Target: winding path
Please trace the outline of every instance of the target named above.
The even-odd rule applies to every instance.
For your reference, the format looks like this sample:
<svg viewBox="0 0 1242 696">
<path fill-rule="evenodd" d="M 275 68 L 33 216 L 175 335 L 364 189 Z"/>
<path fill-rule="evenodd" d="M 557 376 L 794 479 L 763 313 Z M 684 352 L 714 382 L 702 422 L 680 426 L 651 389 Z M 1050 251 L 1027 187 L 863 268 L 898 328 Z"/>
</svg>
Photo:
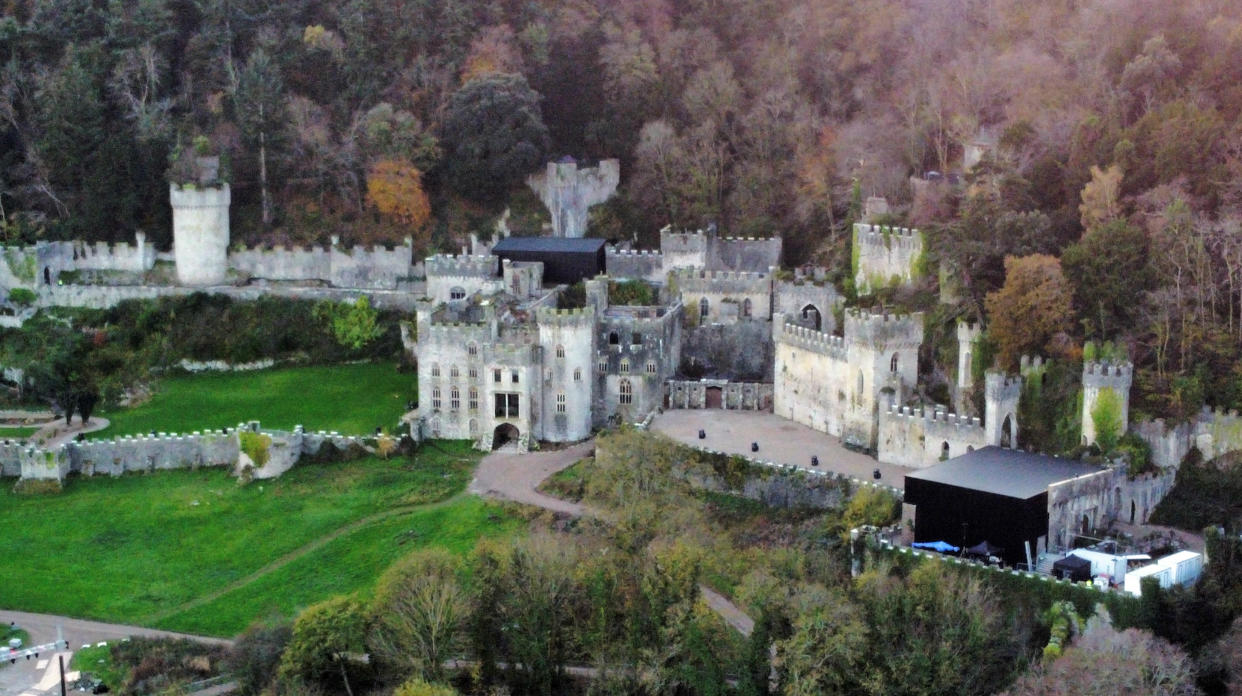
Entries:
<svg viewBox="0 0 1242 696">
<path fill-rule="evenodd" d="M 537 490 L 540 483 L 550 476 L 593 454 L 595 441 L 589 440 L 563 449 L 530 453 L 520 453 L 499 451 L 493 452 L 483 458 L 469 487 L 469 492 L 485 496 L 509 500 L 573 516 L 601 517 L 599 512 L 586 506 L 545 495 Z M 705 585 L 699 584 L 700 593 L 707 605 L 728 624 L 744 636 L 749 637 L 754 627 L 754 620 L 728 599 Z"/>
</svg>

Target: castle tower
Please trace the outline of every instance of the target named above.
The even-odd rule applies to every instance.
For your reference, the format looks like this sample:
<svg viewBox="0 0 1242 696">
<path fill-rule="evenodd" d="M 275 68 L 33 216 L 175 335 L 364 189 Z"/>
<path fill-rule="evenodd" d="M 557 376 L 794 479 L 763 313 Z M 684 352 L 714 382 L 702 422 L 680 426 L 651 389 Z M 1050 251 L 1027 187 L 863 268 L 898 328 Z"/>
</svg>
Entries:
<svg viewBox="0 0 1242 696">
<path fill-rule="evenodd" d="M 998 371 L 988 371 L 985 378 L 985 440 L 988 445 L 1017 448 L 1019 431 L 1017 415 L 1022 386 L 1022 378 L 1017 376 L 1008 376 Z"/>
<path fill-rule="evenodd" d="M 973 385 L 973 366 L 975 346 L 976 341 L 981 337 L 983 330 L 981 323 L 973 322 L 959 321 L 956 328 L 958 345 L 957 388 L 959 392 L 968 391 Z"/>
<path fill-rule="evenodd" d="M 225 281 L 227 273 L 227 253 L 229 241 L 229 208 L 231 200 L 230 189 L 227 183 L 210 186 L 180 186 L 174 182 L 170 187 L 170 198 L 173 214 L 174 253 L 178 282 L 183 285 L 199 286 L 220 284 Z"/>
<path fill-rule="evenodd" d="M 1083 391 L 1082 428 L 1083 444 L 1094 444 L 1098 438 L 1093 413 L 1102 399 L 1115 398 L 1119 407 L 1120 418 L 1118 436 L 1125 433 L 1128 427 L 1128 403 L 1133 367 L 1130 362 L 1118 363 L 1090 361 L 1084 363 L 1082 382 Z"/>
<path fill-rule="evenodd" d="M 595 309 L 589 305 L 585 308 L 573 310 L 538 309 L 536 316 L 543 359 L 542 412 L 537 428 L 541 439 L 554 442 L 569 442 L 581 440 L 590 436 L 593 422 L 592 413 L 595 396 Z"/>
<path fill-rule="evenodd" d="M 919 313 L 904 315 L 874 314 L 858 311 L 846 312 L 844 323 L 844 341 L 848 368 L 845 381 L 848 404 L 843 422 L 842 436 L 846 441 L 873 449 L 876 445 L 878 413 L 892 402 L 902 402 L 906 393 L 917 384 L 919 347 L 923 340 L 923 315 Z"/>
<path fill-rule="evenodd" d="M 528 177 L 527 183 L 538 195 L 551 214 L 553 237 L 581 238 L 586 234 L 588 210 L 591 206 L 604 202 L 613 195 L 619 183 L 619 161 L 615 159 L 602 160 L 597 167 L 579 169 L 576 162 L 567 157 L 567 161 L 549 162 L 545 171 Z"/>
</svg>

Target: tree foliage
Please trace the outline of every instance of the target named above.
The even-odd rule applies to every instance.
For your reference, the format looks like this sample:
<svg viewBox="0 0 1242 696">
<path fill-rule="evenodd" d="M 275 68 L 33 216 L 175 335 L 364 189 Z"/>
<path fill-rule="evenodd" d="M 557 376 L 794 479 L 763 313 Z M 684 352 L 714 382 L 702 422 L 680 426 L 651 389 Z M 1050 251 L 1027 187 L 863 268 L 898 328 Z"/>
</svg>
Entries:
<svg viewBox="0 0 1242 696">
<path fill-rule="evenodd" d="M 431 213 L 430 201 L 422 186 L 422 174 L 415 166 L 404 162 L 384 158 L 374 163 L 368 171 L 367 180 L 367 202 L 378 210 L 381 214 L 394 217 L 415 232 L 420 231 L 426 223 Z"/>
<path fill-rule="evenodd" d="M 1069 288 L 1057 259 L 1050 256 L 1037 254 L 1023 257 L 1005 257 L 1006 278 L 1004 286 L 986 297 L 986 308 L 991 321 L 988 336 L 998 345 L 997 362 L 1003 369 L 1015 369 L 1021 355 L 1043 350 L 1055 334 L 1071 328 L 1071 297 Z"/>
<path fill-rule="evenodd" d="M 493 74 L 475 79 L 462 86 L 449 101 L 442 132 L 449 178 L 458 191 L 475 198 L 487 199 L 496 197 L 542 165 L 549 148 L 548 132 L 541 115 L 538 95 L 521 75 Z"/>
</svg>

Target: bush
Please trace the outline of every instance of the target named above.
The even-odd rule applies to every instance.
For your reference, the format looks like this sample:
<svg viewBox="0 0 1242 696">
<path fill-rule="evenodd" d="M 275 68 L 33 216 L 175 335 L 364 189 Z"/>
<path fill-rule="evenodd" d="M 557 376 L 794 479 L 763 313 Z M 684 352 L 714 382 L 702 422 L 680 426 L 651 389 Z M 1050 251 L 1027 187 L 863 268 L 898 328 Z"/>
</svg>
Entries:
<svg viewBox="0 0 1242 696">
<path fill-rule="evenodd" d="M 227 658 L 227 667 L 235 675 L 241 693 L 245 696 L 259 695 L 272 680 L 281 660 L 281 656 L 292 636 L 292 626 L 286 621 L 281 620 L 273 623 L 253 623 L 235 642 Z"/>
<path fill-rule="evenodd" d="M 15 287 L 10 289 L 8 296 L 9 301 L 14 304 L 25 306 L 33 305 L 37 301 L 37 296 L 35 292 L 29 289 L 20 287 Z"/>
</svg>

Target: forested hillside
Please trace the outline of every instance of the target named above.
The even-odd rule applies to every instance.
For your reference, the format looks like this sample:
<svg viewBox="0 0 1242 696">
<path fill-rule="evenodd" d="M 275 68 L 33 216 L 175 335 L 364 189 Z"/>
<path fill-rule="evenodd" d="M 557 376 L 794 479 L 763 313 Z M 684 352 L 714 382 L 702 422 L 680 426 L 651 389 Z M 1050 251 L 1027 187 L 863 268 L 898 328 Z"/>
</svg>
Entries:
<svg viewBox="0 0 1242 696">
<path fill-rule="evenodd" d="M 848 228 L 865 196 L 885 196 L 901 222 L 928 229 L 935 260 L 959 290 L 955 313 L 1003 318 L 1034 302 L 1040 320 L 992 331 L 1003 364 L 1028 351 L 1076 359 L 1084 339 L 1118 341 L 1138 362 L 1136 413 L 1185 417 L 1203 406 L 1242 407 L 1242 128 L 1242 5 L 1228 0 L 1053 0 L 861 0 L 643 0 L 634 2 L 474 0 L 10 0 L 0 23 L 0 216 L 8 243 L 44 238 L 129 239 L 137 228 L 165 247 L 171 242 L 166 183 L 194 155 L 220 155 L 234 193 L 233 238 L 243 243 L 322 242 L 337 233 L 347 242 L 395 242 L 412 235 L 419 249 L 454 248 L 463 233 L 488 227 L 508 203 L 518 225 L 538 225 L 539 206 L 520 181 L 550 157 L 621 158 L 621 194 L 593 213 L 592 235 L 648 240 L 665 223 L 692 227 L 714 222 L 729 235 L 783 235 L 787 262 L 848 265 Z M 984 159 L 967 172 L 962 159 L 976 142 Z M 1030 257 L 1007 272 L 1015 284 L 1004 294 L 1007 255 Z"/>
</svg>

